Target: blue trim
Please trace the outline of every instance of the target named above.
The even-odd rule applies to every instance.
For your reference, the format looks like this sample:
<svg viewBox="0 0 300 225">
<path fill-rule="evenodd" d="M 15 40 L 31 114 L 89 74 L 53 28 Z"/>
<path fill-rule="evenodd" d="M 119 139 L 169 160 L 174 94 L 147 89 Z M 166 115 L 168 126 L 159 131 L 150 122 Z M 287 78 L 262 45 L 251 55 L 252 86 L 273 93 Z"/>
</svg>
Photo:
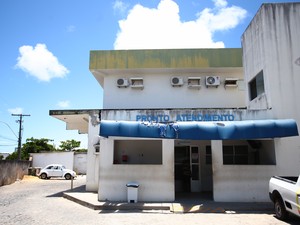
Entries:
<svg viewBox="0 0 300 225">
<path fill-rule="evenodd" d="M 130 121 L 114 121 L 102 120 L 100 126 L 100 136 L 106 137 L 113 136 L 125 137 L 148 138 L 184 139 L 191 140 L 246 140 L 250 139 L 273 138 L 295 136 L 299 136 L 296 122 L 292 119 L 283 119 L 279 120 L 255 120 L 211 122 L 178 122 L 167 124 L 146 122 Z"/>
</svg>

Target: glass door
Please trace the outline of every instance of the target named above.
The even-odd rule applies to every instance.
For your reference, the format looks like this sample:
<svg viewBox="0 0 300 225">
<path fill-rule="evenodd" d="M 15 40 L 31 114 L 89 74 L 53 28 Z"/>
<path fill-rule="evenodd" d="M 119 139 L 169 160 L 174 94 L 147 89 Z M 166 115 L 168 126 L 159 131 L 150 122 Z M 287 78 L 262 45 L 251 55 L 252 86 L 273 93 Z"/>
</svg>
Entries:
<svg viewBox="0 0 300 225">
<path fill-rule="evenodd" d="M 200 192 L 201 190 L 200 170 L 200 154 L 198 146 L 190 146 L 190 159 L 191 177 L 191 192 Z"/>
</svg>

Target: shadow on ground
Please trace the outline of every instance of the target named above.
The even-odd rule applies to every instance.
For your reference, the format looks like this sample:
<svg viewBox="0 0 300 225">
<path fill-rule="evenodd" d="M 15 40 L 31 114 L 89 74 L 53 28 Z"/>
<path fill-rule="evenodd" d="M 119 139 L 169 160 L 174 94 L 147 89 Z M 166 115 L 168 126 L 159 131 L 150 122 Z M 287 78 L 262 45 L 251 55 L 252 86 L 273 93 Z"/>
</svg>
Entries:
<svg viewBox="0 0 300 225">
<path fill-rule="evenodd" d="M 79 186 L 75 188 L 71 189 L 72 188 L 68 189 L 67 189 L 57 193 L 55 193 L 51 195 L 45 196 L 48 197 L 63 197 L 63 193 L 66 192 L 85 192 L 86 185 L 82 185 L 80 186 Z"/>
</svg>

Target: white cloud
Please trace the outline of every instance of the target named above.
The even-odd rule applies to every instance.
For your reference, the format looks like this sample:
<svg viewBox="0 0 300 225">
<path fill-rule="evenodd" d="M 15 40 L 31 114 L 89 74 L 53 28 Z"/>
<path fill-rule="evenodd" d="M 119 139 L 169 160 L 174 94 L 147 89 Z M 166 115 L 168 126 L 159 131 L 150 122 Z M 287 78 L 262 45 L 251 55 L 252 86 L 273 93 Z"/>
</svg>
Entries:
<svg viewBox="0 0 300 225">
<path fill-rule="evenodd" d="M 228 3 L 227 2 L 226 0 L 213 0 L 214 3 L 216 7 L 226 7 Z"/>
<path fill-rule="evenodd" d="M 119 12 L 120 14 L 124 14 L 126 12 L 129 5 L 124 2 L 121 0 L 116 0 L 115 2 L 114 0 L 113 7 L 113 8 L 115 12 Z"/>
<path fill-rule="evenodd" d="M 247 11 L 242 8 L 235 6 L 228 7 L 228 4 L 226 0 L 213 0 L 214 4 L 214 8 L 207 8 L 198 13 L 196 18 L 194 20 L 183 22 L 180 20 L 179 7 L 173 0 L 161 0 L 157 8 L 148 8 L 138 4 L 131 9 L 126 19 L 118 21 L 120 29 L 117 35 L 114 45 L 114 49 L 155 49 L 178 48 L 221 48 L 225 47 L 223 42 L 215 42 L 213 39 L 214 32 L 231 29 L 235 27 L 246 17 Z"/>
<path fill-rule="evenodd" d="M 14 114 L 22 114 L 23 112 L 23 108 L 17 107 L 16 108 L 10 109 L 8 109 L 9 113 Z"/>
<path fill-rule="evenodd" d="M 199 18 L 198 20 L 204 23 L 207 28 L 210 32 L 226 30 L 231 29 L 235 27 L 246 17 L 247 11 L 241 8 L 236 6 L 226 7 L 227 6 L 227 2 L 223 0 L 217 0 L 215 4 L 216 8 L 212 9 L 207 8 L 203 10 L 203 11 L 199 13 Z M 221 3 L 221 2 L 225 2 L 226 3 Z"/>
<path fill-rule="evenodd" d="M 70 101 L 66 100 L 67 101 L 59 101 L 57 105 L 58 105 L 58 107 L 62 108 L 66 108 L 70 107 Z"/>
<path fill-rule="evenodd" d="M 58 60 L 47 48 L 46 44 L 37 44 L 35 47 L 31 46 L 23 46 L 19 48 L 20 55 L 17 59 L 16 67 L 21 69 L 41 81 L 49 81 L 53 78 L 61 78 L 65 76 L 69 72 L 67 68 L 62 65 Z"/>
<path fill-rule="evenodd" d="M 67 28 L 67 32 L 71 33 L 69 32 L 75 32 L 76 28 L 74 25 L 69 25 Z"/>
</svg>

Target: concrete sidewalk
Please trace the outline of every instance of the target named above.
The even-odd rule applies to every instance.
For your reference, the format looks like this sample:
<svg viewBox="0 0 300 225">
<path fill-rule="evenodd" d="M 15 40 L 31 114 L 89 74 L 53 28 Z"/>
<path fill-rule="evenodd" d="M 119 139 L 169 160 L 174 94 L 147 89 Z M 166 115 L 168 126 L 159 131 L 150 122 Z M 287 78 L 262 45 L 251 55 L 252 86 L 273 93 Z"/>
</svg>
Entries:
<svg viewBox="0 0 300 225">
<path fill-rule="evenodd" d="M 249 213 L 253 212 L 258 213 L 265 213 L 272 214 L 274 210 L 271 202 L 259 203 L 249 203 L 227 202 L 215 202 L 211 200 L 195 198 L 181 198 L 175 202 L 165 203 L 152 203 L 140 202 L 136 203 L 118 202 L 112 202 L 108 201 L 102 202 L 98 201 L 98 194 L 91 192 L 87 192 L 80 190 L 82 191 L 72 191 L 63 193 L 63 197 L 70 200 L 89 208 L 96 210 L 112 210 L 116 211 L 123 210 L 142 210 L 140 211 L 150 210 L 161 211 L 175 213 Z"/>
</svg>

